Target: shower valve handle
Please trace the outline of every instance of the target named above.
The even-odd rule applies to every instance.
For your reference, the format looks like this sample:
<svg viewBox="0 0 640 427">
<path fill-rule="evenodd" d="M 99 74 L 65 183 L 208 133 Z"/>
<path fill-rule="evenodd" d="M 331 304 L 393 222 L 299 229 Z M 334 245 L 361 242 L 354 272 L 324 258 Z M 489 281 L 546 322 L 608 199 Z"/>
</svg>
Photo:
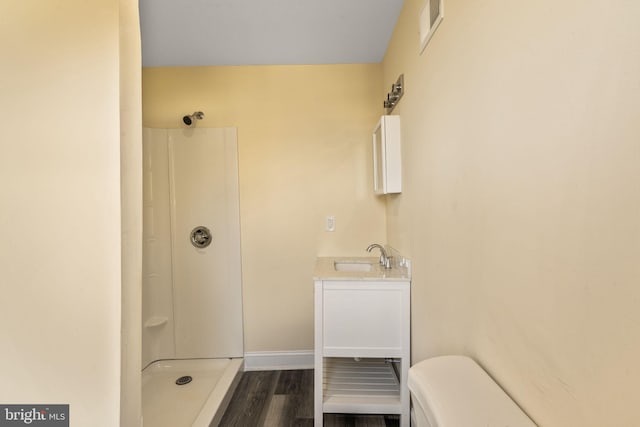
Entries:
<svg viewBox="0 0 640 427">
<path fill-rule="evenodd" d="M 198 226 L 193 229 L 190 234 L 190 239 L 193 246 L 197 248 L 205 248 L 210 245 L 212 240 L 212 236 L 210 230 L 206 227 L 202 226 Z"/>
</svg>

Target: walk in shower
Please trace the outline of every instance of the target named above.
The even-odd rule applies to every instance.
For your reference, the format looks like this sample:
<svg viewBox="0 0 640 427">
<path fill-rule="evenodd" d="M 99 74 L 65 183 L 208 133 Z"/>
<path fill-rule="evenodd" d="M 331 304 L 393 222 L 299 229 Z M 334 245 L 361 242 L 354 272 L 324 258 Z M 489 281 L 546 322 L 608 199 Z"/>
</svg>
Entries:
<svg viewBox="0 0 640 427">
<path fill-rule="evenodd" d="M 174 129 L 145 129 L 143 138 L 144 174 L 142 353 L 143 418 L 145 426 L 160 427 L 207 426 L 219 416 L 242 364 L 243 348 L 237 140 L 235 128 L 214 129 L 198 128 Z"/>
</svg>

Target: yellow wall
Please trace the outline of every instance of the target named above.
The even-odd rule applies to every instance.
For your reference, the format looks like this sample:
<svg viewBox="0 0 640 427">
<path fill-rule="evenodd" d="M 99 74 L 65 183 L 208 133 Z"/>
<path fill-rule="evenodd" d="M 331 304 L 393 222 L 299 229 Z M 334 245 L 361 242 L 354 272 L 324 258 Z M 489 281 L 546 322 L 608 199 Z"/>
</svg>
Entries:
<svg viewBox="0 0 640 427">
<path fill-rule="evenodd" d="M 132 341 L 133 351 L 121 361 L 121 305 L 120 82 L 128 77 L 120 62 L 120 6 L 124 7 L 127 21 L 137 21 L 135 2 L 112 0 L 46 2 L 27 0 L 7 0 L 0 3 L 0 56 L 2 63 L 0 82 L 0 120 L 2 124 L 0 171 L 2 207 L 0 211 L 0 335 L 2 339 L 0 373 L 0 403 L 29 404 L 70 403 L 71 426 L 120 426 L 121 363 L 135 362 L 136 343 Z M 127 408 L 121 426 L 139 425 L 139 407 Z M 139 392 L 139 371 L 136 378 L 128 379 L 123 391 L 133 396 Z M 139 62 L 140 50 L 133 49 L 126 61 Z M 131 98 L 126 114 L 140 114 Z M 140 146 L 140 134 L 126 140 Z"/>
<path fill-rule="evenodd" d="M 414 362 L 433 355 L 461 353 L 475 357 L 541 426 L 638 426 L 640 419 L 636 406 L 640 376 L 640 139 L 640 55 L 638 51 L 640 2 L 619 0 L 614 2 L 541 0 L 532 2 L 445 0 L 445 18 L 423 55 L 419 55 L 417 28 L 421 0 L 406 0 L 383 65 L 384 88 L 403 72 L 407 90 L 395 113 L 402 115 L 404 186 L 402 195 L 390 199 L 387 211 L 389 242 L 414 259 L 412 332 Z"/>
<path fill-rule="evenodd" d="M 227 67 L 151 68 L 143 69 L 143 126 L 171 128 L 181 127 L 181 117 L 198 109 L 205 113 L 205 119 L 197 123 L 201 127 L 238 127 L 245 352 L 313 350 L 313 308 L 312 273 L 316 255 L 364 255 L 368 243 L 386 241 L 384 203 L 371 193 L 371 133 L 380 109 L 381 64 L 364 65 L 263 66 Z M 323 231 L 325 215 L 336 215 L 337 230 L 332 233 Z"/>
</svg>

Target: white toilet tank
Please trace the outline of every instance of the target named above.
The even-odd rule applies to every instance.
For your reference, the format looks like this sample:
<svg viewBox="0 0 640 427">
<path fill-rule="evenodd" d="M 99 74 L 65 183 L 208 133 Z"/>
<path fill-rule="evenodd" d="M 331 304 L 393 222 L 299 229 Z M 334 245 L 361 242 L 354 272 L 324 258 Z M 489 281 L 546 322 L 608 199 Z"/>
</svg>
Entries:
<svg viewBox="0 0 640 427">
<path fill-rule="evenodd" d="M 408 381 L 415 418 L 415 427 L 536 427 L 536 425 L 489 376 L 476 362 L 466 356 L 442 356 L 421 361 L 410 368 Z"/>
</svg>

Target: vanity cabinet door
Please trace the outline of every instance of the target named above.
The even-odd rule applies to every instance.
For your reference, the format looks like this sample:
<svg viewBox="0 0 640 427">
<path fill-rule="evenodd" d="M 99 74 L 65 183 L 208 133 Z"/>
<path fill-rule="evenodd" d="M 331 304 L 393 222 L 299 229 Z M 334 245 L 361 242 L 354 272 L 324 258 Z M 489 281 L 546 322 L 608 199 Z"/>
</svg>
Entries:
<svg viewBox="0 0 640 427">
<path fill-rule="evenodd" d="M 398 357 L 402 355 L 405 321 L 403 313 L 408 313 L 408 285 L 385 282 L 369 282 L 365 283 L 349 282 L 334 282 L 324 285 L 323 296 L 323 352 L 325 356 Z"/>
</svg>

